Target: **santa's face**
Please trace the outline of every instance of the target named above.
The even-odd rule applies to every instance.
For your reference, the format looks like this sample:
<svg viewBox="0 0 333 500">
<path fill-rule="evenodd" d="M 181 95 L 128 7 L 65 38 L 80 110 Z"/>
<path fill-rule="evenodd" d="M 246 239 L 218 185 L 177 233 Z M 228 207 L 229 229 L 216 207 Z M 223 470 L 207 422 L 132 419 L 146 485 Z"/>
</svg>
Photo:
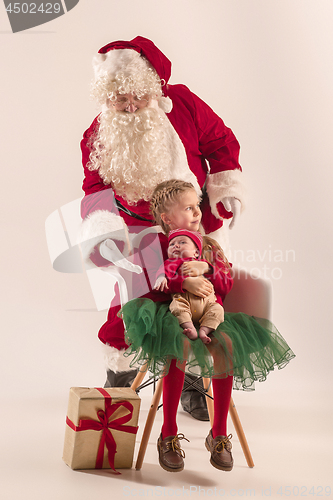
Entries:
<svg viewBox="0 0 333 500">
<path fill-rule="evenodd" d="M 182 194 L 168 213 L 161 214 L 161 218 L 169 228 L 169 230 L 182 229 L 198 232 L 202 214 L 199 206 L 200 202 L 195 190 L 189 189 Z"/>
<path fill-rule="evenodd" d="M 149 102 L 149 97 L 147 94 L 139 98 L 136 94 L 129 93 L 127 94 L 118 94 L 114 101 L 109 101 L 111 107 L 117 111 L 122 112 L 134 113 L 139 109 L 141 109 L 147 106 Z"/>
<path fill-rule="evenodd" d="M 187 236 L 183 235 L 179 235 L 174 238 L 169 242 L 168 251 L 168 258 L 171 259 L 187 258 L 191 258 L 195 259 L 199 257 L 199 251 L 192 239 Z"/>
<path fill-rule="evenodd" d="M 141 200 L 149 201 L 157 184 L 171 178 L 172 159 L 168 141 L 168 120 L 165 114 L 159 110 L 142 104 L 142 107 L 134 112 L 116 111 L 111 105 L 99 116 L 99 132 L 95 142 L 92 157 L 105 184 L 110 184 L 116 193 L 127 200 L 131 205 Z M 128 103 L 124 102 L 123 107 Z"/>
</svg>

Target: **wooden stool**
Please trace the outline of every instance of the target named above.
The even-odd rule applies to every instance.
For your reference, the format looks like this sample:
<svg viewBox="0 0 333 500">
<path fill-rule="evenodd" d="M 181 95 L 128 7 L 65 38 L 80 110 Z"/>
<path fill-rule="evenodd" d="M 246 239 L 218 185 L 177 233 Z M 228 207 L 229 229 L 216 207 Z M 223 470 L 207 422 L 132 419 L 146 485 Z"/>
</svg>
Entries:
<svg viewBox="0 0 333 500">
<path fill-rule="evenodd" d="M 136 470 L 140 470 L 142 466 L 148 443 L 158 407 L 161 399 L 163 378 L 159 378 L 157 382 L 148 414 L 143 433 L 135 466 Z M 229 412 L 239 440 L 248 465 L 250 468 L 254 467 L 254 463 L 251 454 L 242 426 L 234 403 L 232 397 L 230 401 Z M 207 395 L 211 397 L 206 397 L 207 405 L 211 426 L 213 425 L 214 413 L 214 409 L 212 397 L 212 391 L 209 378 L 203 378 L 204 389 L 207 391 Z M 140 385 L 146 373 L 147 369 L 145 364 L 138 373 L 132 384 L 131 387 L 135 392 Z"/>
</svg>

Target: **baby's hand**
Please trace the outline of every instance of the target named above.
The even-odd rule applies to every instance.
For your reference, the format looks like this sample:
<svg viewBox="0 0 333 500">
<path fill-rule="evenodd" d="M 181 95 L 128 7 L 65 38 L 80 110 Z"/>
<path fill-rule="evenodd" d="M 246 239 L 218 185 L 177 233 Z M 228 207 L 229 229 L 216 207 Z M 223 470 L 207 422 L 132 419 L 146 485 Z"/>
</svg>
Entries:
<svg viewBox="0 0 333 500">
<path fill-rule="evenodd" d="M 209 272 L 209 266 L 206 262 L 198 261 L 192 260 L 194 261 L 187 261 L 183 263 L 181 267 L 181 271 L 184 276 L 194 277 L 202 275 Z"/>
<path fill-rule="evenodd" d="M 158 277 L 153 288 L 156 290 L 163 291 L 161 292 L 168 290 L 167 279 L 162 275 Z"/>
</svg>

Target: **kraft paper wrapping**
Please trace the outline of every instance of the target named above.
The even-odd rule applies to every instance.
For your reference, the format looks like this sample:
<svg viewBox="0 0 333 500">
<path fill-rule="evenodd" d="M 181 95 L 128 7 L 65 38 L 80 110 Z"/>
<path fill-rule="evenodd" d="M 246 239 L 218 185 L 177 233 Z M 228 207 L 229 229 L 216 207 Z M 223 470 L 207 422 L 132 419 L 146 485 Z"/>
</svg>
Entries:
<svg viewBox="0 0 333 500">
<path fill-rule="evenodd" d="M 124 430 L 109 429 L 116 443 L 117 450 L 114 457 L 114 468 L 132 468 L 136 433 L 125 432 L 126 426 L 132 426 L 137 427 L 138 423 L 140 404 L 141 401 L 138 395 L 130 388 L 106 388 L 102 391 L 106 391 L 112 398 L 111 404 L 127 401 L 133 405 L 133 413 L 131 418 L 124 426 Z M 68 466 L 75 470 L 80 469 L 95 469 L 97 456 L 103 431 L 101 430 L 89 430 L 75 431 L 68 425 L 66 425 L 63 459 Z M 105 411 L 105 397 L 95 388 L 83 388 L 75 387 L 70 389 L 67 417 L 77 428 L 80 424 L 80 420 L 90 420 L 99 422 L 97 412 L 101 410 Z M 129 410 L 120 405 L 112 415 L 109 421 L 115 420 L 129 414 Z M 103 468 L 110 468 L 108 457 L 108 451 L 106 446 L 104 446 Z"/>
</svg>

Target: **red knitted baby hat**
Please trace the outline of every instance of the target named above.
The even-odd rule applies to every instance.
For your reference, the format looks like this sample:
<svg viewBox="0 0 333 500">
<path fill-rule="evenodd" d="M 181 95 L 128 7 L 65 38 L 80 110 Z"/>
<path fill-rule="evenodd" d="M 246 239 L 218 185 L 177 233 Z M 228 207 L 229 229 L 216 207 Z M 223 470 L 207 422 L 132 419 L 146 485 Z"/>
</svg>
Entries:
<svg viewBox="0 0 333 500">
<path fill-rule="evenodd" d="M 203 243 L 203 238 L 200 232 L 195 232 L 184 229 L 177 229 L 169 232 L 168 237 L 168 242 L 169 242 L 174 238 L 178 236 L 188 236 L 195 243 L 199 250 L 201 256 Z"/>
</svg>

